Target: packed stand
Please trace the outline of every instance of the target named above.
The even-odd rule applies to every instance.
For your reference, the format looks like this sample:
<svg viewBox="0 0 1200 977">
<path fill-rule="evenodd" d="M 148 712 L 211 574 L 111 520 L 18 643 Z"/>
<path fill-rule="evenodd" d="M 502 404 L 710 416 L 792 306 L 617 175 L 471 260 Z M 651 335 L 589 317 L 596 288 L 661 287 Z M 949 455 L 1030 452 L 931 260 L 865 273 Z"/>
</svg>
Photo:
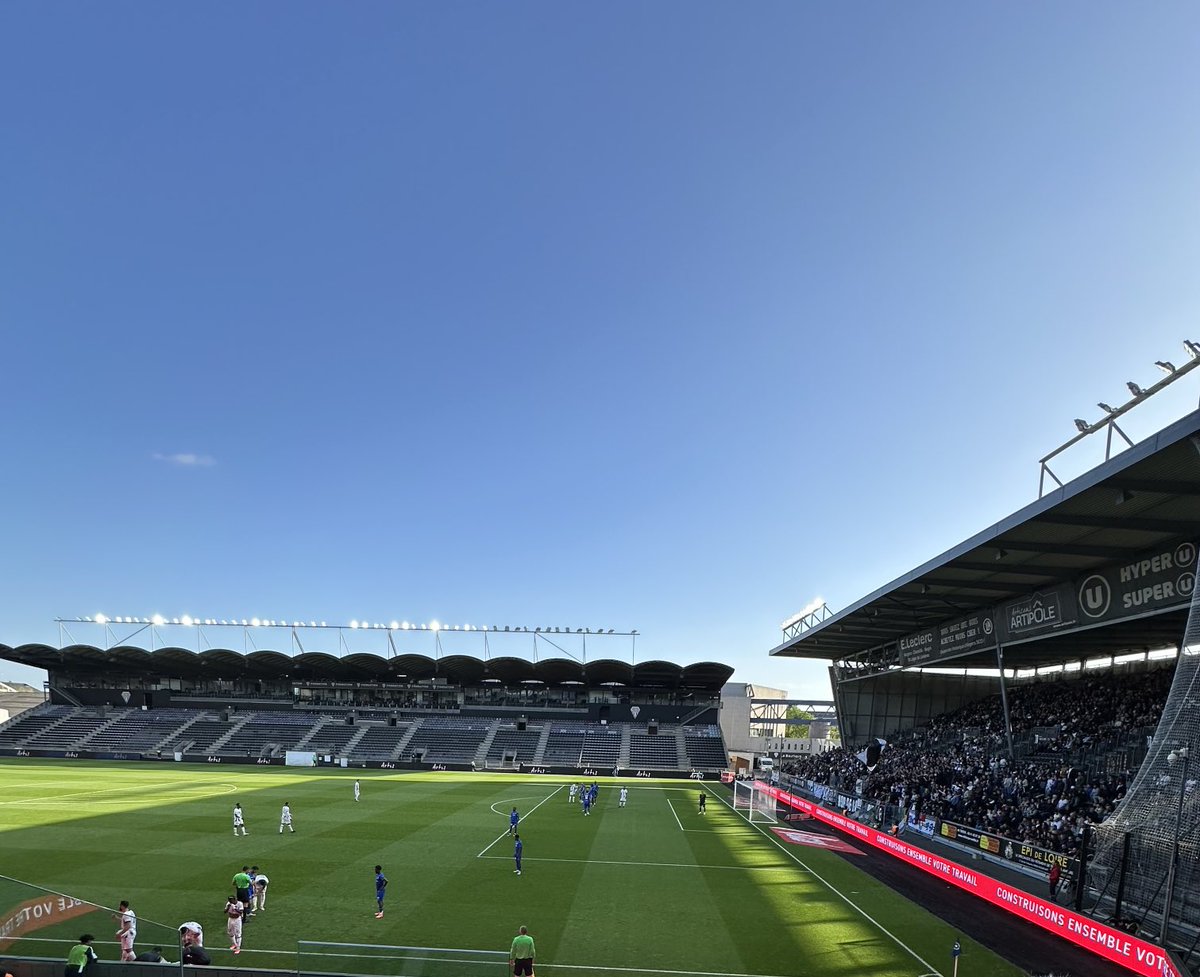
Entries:
<svg viewBox="0 0 1200 977">
<path fill-rule="evenodd" d="M 910 816 L 944 819 L 1071 855 L 1076 853 L 1086 827 L 1111 815 L 1135 773 L 1127 769 L 1111 772 L 1071 766 L 1064 755 L 1087 746 L 1099 752 L 1122 741 L 1122 734 L 1157 724 L 1172 682 L 1173 669 L 1165 668 L 1137 674 L 1115 673 L 1072 680 L 1013 686 L 1008 690 L 1014 737 L 1040 730 L 1029 755 L 1009 761 L 1001 700 L 997 694 L 931 720 L 922 733 L 897 734 L 881 754 L 875 769 L 869 770 L 853 748 L 844 747 L 784 763 L 782 772 L 895 807 Z"/>
</svg>

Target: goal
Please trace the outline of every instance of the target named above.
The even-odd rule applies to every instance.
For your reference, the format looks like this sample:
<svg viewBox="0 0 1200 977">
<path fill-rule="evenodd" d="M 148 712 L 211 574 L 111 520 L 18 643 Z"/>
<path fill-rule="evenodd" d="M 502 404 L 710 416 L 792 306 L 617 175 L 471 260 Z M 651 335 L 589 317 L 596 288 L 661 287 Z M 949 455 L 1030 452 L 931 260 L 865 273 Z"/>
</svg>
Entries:
<svg viewBox="0 0 1200 977">
<path fill-rule="evenodd" d="M 735 780 L 734 785 L 734 809 L 752 823 L 777 823 L 778 819 L 775 800 L 766 785 L 756 781 Z"/>
</svg>

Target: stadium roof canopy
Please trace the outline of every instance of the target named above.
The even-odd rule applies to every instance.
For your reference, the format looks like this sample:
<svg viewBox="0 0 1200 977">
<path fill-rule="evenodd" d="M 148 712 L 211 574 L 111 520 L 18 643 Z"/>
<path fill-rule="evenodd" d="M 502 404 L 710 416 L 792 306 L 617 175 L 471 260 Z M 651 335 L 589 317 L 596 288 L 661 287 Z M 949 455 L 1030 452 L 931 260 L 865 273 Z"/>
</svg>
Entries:
<svg viewBox="0 0 1200 977">
<path fill-rule="evenodd" d="M 733 667 L 711 661 L 682 666 L 657 660 L 637 664 L 607 659 L 583 663 L 567 658 L 542 659 L 536 662 L 514 657 L 482 659 L 464 655 L 448 655 L 436 659 L 415 653 L 385 657 L 364 652 L 339 657 L 325 652 L 306 652 L 293 656 L 276 651 L 260 650 L 245 654 L 227 649 L 210 649 L 199 652 L 177 647 L 158 648 L 152 651 L 127 645 L 104 649 L 89 645 L 71 645 L 60 649 L 42 644 L 26 644 L 14 648 L 0 644 L 0 659 L 51 671 L 121 675 L 169 676 L 196 679 L 285 679 L 302 681 L 413 682 L 441 678 L 459 686 L 485 683 L 601 686 L 610 685 L 717 693 L 733 674 Z"/>
<path fill-rule="evenodd" d="M 1200 539 L 1200 411 L 1196 411 L 1127 450 L 771 650 L 773 656 L 846 661 L 976 611 L 984 611 L 1043 590 L 1087 578 L 1090 572 L 1137 558 L 1157 548 Z M 1034 667 L 1100 655 L 1149 650 L 1179 643 L 1186 623 L 1187 609 L 1177 607 L 1109 623 L 1077 627 L 1003 645 L 1005 667 Z M 994 644 L 989 649 L 945 662 L 949 667 L 996 667 Z"/>
</svg>

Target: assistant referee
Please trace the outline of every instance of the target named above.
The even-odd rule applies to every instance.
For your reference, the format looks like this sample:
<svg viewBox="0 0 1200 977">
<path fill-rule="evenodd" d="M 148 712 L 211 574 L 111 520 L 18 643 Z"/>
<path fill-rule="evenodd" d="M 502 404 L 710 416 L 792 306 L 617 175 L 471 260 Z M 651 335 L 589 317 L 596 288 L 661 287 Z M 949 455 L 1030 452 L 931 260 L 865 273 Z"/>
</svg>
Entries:
<svg viewBox="0 0 1200 977">
<path fill-rule="evenodd" d="M 535 947 L 533 938 L 528 935 L 527 926 L 520 926 L 518 934 L 514 939 L 510 953 L 510 963 L 514 977 L 533 977 L 534 970 Z"/>
</svg>

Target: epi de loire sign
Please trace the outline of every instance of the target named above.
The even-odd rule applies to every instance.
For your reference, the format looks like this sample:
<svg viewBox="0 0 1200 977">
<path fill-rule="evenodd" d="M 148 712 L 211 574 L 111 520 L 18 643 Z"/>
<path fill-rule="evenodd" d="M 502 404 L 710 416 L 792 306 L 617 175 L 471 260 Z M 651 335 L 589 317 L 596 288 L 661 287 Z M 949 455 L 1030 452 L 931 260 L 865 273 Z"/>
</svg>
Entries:
<svg viewBox="0 0 1200 977">
<path fill-rule="evenodd" d="M 904 839 L 880 832 L 776 787 L 760 782 L 757 787 L 782 803 L 801 811 L 855 838 L 1003 909 L 1143 977 L 1186 977 L 1172 964 L 1162 948 L 1052 902 L 1047 901 L 907 843 Z"/>
</svg>

